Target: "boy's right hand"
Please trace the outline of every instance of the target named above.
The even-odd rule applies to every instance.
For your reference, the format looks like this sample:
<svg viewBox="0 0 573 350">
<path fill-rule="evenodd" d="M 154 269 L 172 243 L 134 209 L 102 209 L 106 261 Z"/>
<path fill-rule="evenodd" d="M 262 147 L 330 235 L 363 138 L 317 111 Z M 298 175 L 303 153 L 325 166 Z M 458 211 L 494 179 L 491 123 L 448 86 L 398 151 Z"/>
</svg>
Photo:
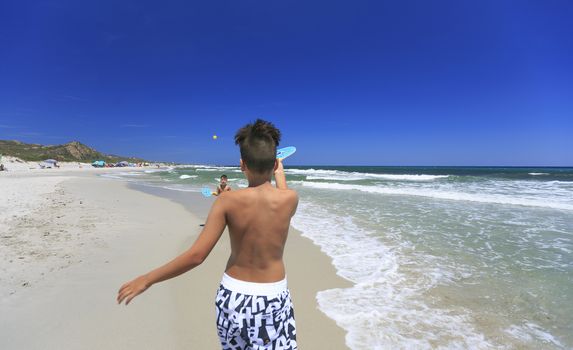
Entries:
<svg viewBox="0 0 573 350">
<path fill-rule="evenodd" d="M 122 285 L 118 292 L 117 301 L 120 305 L 125 299 L 125 305 L 128 305 L 132 299 L 143 292 L 150 287 L 150 283 L 145 275 L 144 275 Z"/>
<path fill-rule="evenodd" d="M 284 172 L 284 168 L 282 163 L 282 159 L 278 158 L 277 159 L 277 167 L 274 172 L 275 174 L 278 173 Z"/>
<path fill-rule="evenodd" d="M 286 178 L 282 162 L 282 159 L 277 159 L 277 167 L 274 172 L 276 187 L 280 189 L 287 189 Z"/>
</svg>

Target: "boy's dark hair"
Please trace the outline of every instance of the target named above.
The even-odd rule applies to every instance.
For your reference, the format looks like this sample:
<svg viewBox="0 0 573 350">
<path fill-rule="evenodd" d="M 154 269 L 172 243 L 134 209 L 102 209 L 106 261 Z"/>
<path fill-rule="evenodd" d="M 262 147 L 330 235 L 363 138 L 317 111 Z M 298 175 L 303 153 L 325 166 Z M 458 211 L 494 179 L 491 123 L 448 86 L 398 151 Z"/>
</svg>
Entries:
<svg viewBox="0 0 573 350">
<path fill-rule="evenodd" d="M 240 151 L 242 160 L 250 170 L 259 173 L 263 173 L 273 169 L 275 164 L 276 156 L 276 148 L 280 141 L 281 137 L 281 132 L 270 122 L 258 119 L 253 123 L 248 124 L 238 130 L 235 136 L 235 143 L 240 146 Z"/>
<path fill-rule="evenodd" d="M 223 176 L 222 174 L 220 178 L 223 179 L 223 178 L 227 179 L 227 175 L 223 174 Z"/>
</svg>

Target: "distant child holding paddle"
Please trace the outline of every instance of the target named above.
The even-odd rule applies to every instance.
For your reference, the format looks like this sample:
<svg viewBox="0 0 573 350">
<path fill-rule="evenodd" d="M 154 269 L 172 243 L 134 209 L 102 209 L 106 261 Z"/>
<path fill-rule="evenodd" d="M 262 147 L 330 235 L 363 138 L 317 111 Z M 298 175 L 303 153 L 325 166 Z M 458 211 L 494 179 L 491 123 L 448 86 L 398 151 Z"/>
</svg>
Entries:
<svg viewBox="0 0 573 350">
<path fill-rule="evenodd" d="M 217 196 L 226 191 L 230 191 L 231 189 L 229 185 L 228 184 L 228 179 L 227 175 L 221 175 L 220 180 L 220 184 L 218 185 L 216 194 Z"/>
<path fill-rule="evenodd" d="M 231 245 L 231 253 L 215 300 L 217 332 L 223 349 L 297 349 L 295 319 L 289 290 L 287 284 L 283 254 L 291 218 L 295 214 L 298 203 L 297 193 L 288 188 L 281 159 L 277 159 L 277 146 L 281 137 L 280 131 L 271 123 L 259 119 L 242 128 L 235 134 L 235 142 L 241 149 L 241 169 L 248 179 L 249 187 L 234 191 L 223 191 L 213 203 L 204 228 L 192 246 L 185 252 L 170 262 L 123 285 L 118 292 L 117 302 L 129 304 L 131 300 L 154 284 L 180 275 L 200 265 L 207 257 L 228 225 Z M 276 188 L 270 183 L 274 173 Z"/>
</svg>

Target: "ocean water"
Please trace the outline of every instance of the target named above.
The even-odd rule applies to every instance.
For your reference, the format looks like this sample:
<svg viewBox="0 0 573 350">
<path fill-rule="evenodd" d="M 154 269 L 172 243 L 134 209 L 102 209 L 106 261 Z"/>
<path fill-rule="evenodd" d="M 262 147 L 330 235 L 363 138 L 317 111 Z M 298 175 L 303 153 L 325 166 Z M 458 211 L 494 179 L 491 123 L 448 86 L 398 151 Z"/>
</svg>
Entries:
<svg viewBox="0 0 573 350">
<path fill-rule="evenodd" d="M 353 283 L 353 287 L 322 291 L 317 296 L 320 309 L 347 331 L 347 344 L 353 349 L 434 349 L 573 349 L 573 168 L 401 167 L 291 167 L 286 169 L 288 185 L 299 192 L 300 204 L 292 224 L 332 258 L 338 274 Z M 215 188 L 220 175 L 225 172 L 234 188 L 246 187 L 247 183 L 238 167 L 194 166 L 160 171 L 114 173 L 109 176 L 179 191 L 199 191 L 205 184 Z"/>
</svg>

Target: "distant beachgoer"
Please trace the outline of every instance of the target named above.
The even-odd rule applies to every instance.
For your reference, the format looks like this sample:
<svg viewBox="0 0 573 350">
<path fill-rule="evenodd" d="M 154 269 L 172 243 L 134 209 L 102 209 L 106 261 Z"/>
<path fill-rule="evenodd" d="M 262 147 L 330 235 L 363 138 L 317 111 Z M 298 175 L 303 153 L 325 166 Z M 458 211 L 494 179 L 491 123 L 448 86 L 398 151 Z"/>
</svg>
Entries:
<svg viewBox="0 0 573 350">
<path fill-rule="evenodd" d="M 241 169 L 249 181 L 249 188 L 222 193 L 213 203 L 204 228 L 195 242 L 188 250 L 170 262 L 121 286 L 117 296 L 117 302 L 129 304 L 131 300 L 156 283 L 176 277 L 198 266 L 205 260 L 228 225 L 231 245 L 231 252 L 215 300 L 217 332 L 223 349 L 273 349 L 292 350 L 297 349 L 295 320 L 290 294 L 287 284 L 283 254 L 291 218 L 295 214 L 298 203 L 297 193 L 288 188 L 281 159 L 276 159 L 276 149 L 281 137 L 280 131 L 269 122 L 258 120 L 240 129 L 235 136 L 235 142 L 240 146 L 241 158 Z M 270 182 L 274 173 L 276 188 Z"/>
<path fill-rule="evenodd" d="M 3 164 L 0 164 L 0 171 L 4 171 L 5 169 Z"/>
<path fill-rule="evenodd" d="M 217 196 L 224 192 L 229 191 L 231 191 L 231 189 L 229 185 L 228 184 L 228 179 L 227 175 L 222 175 L 220 178 L 220 184 L 218 185 L 216 194 Z"/>
</svg>

